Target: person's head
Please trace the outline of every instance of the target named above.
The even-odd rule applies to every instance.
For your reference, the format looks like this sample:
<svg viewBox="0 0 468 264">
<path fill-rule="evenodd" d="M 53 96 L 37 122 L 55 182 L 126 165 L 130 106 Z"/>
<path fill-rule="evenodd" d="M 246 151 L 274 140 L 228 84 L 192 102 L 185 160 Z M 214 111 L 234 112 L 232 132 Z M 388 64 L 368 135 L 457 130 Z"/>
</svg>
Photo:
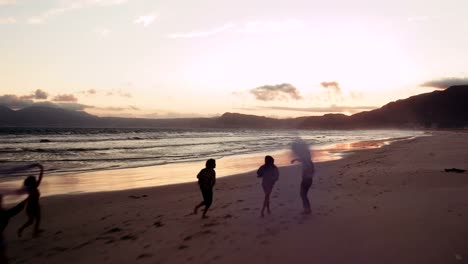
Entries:
<svg viewBox="0 0 468 264">
<path fill-rule="evenodd" d="M 31 188 L 35 188 L 37 184 L 36 182 L 37 182 L 35 177 L 33 176 L 28 176 L 24 181 L 23 185 L 26 187 Z"/>
<path fill-rule="evenodd" d="M 265 155 L 265 165 L 270 165 L 268 166 L 274 165 L 274 158 L 271 156 L 267 155 L 266 157 Z"/>
<path fill-rule="evenodd" d="M 210 168 L 212 169 L 216 168 L 216 163 L 214 159 L 208 159 L 206 162 L 206 168 Z"/>
</svg>

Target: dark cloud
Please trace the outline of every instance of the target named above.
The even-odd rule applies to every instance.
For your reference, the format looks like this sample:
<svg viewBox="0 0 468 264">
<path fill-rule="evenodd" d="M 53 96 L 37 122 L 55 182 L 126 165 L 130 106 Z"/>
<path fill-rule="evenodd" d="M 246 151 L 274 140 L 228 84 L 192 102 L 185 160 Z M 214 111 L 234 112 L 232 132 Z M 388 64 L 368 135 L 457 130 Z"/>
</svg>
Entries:
<svg viewBox="0 0 468 264">
<path fill-rule="evenodd" d="M 249 91 L 254 95 L 257 100 L 266 101 L 282 100 L 286 100 L 291 99 L 298 100 L 302 99 L 302 98 L 297 88 L 292 85 L 287 83 L 272 85 L 266 85 L 255 88 Z"/>
<path fill-rule="evenodd" d="M 31 100 L 32 99 L 19 97 L 16 95 L 7 94 L 7 95 L 0 96 L 0 105 L 2 105 L 8 107 L 12 109 L 19 109 L 24 108 L 30 106 L 32 106 L 35 102 Z"/>
<path fill-rule="evenodd" d="M 44 100 L 48 98 L 48 94 L 44 91 L 40 89 L 37 89 L 35 92 L 35 99 L 37 99 Z"/>
<path fill-rule="evenodd" d="M 53 98 L 53 101 L 60 102 L 76 102 L 78 99 L 72 94 L 59 94 Z"/>
<path fill-rule="evenodd" d="M 333 93 L 337 94 L 341 94 L 341 90 L 338 82 L 334 81 L 330 81 L 332 82 L 321 82 L 320 85 L 324 88 L 331 90 Z"/>
<path fill-rule="evenodd" d="M 278 110 L 291 111 L 304 112 L 327 113 L 341 113 L 345 112 L 354 113 L 364 111 L 366 111 L 378 108 L 379 107 L 371 106 L 347 106 L 331 105 L 327 107 L 284 107 L 280 106 L 264 107 L 257 107 L 263 109 Z"/>
<path fill-rule="evenodd" d="M 449 77 L 447 78 L 443 78 L 429 81 L 424 83 L 419 86 L 424 87 L 428 87 L 440 89 L 445 89 L 451 86 L 458 85 L 468 85 L 468 77 L 459 78 L 453 77 Z"/>
<path fill-rule="evenodd" d="M 48 98 L 48 94 L 44 91 L 40 89 L 37 89 L 34 93 L 30 95 L 21 96 L 18 98 L 23 99 L 27 99 L 31 100 L 33 99 L 44 100 Z"/>
<path fill-rule="evenodd" d="M 0 97 L 0 105 L 2 105 L 16 110 L 32 106 L 42 106 L 62 108 L 70 110 L 83 110 L 89 108 L 95 108 L 92 106 L 75 103 L 55 103 L 48 101 L 34 102 L 33 100 L 27 99 L 13 95 L 4 95 Z"/>
<path fill-rule="evenodd" d="M 19 99 L 21 99 L 30 100 L 35 99 L 35 95 L 26 95 L 24 96 L 20 96 Z"/>
<path fill-rule="evenodd" d="M 55 103 L 48 101 L 44 101 L 46 102 L 39 102 L 34 104 L 34 106 L 40 106 L 55 107 L 64 109 L 77 111 L 81 111 L 86 109 L 95 108 L 94 106 L 87 105 L 76 103 Z"/>
</svg>

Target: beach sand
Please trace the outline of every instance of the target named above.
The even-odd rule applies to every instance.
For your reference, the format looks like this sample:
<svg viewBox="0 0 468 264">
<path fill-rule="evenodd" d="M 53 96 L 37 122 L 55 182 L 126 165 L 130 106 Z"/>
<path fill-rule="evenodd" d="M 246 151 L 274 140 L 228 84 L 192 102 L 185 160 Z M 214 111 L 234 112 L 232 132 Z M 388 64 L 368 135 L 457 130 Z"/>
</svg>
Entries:
<svg viewBox="0 0 468 264">
<path fill-rule="evenodd" d="M 41 201 L 43 212 L 43 232 L 39 238 L 31 239 L 31 229 L 26 230 L 22 238 L 16 238 L 16 230 L 26 219 L 24 213 L 12 219 L 6 231 L 9 255 L 13 263 L 285 263 L 289 262 L 302 263 L 468 263 L 468 173 L 447 173 L 444 168 L 468 169 L 468 132 L 434 132 L 433 136 L 401 141 L 376 149 L 360 150 L 339 160 L 317 163 L 317 173 L 309 195 L 312 205 L 312 215 L 301 216 L 301 201 L 299 197 L 300 169 L 299 165 L 280 168 L 280 179 L 275 188 L 271 199 L 272 214 L 259 218 L 263 197 L 260 181 L 253 171 L 219 179 L 215 188 L 214 203 L 208 214 L 210 218 L 202 220 L 199 215 L 191 215 L 193 208 L 202 198 L 196 183 L 189 183 L 130 190 L 44 197 Z M 190 174 L 196 175 L 201 167 Z"/>
</svg>

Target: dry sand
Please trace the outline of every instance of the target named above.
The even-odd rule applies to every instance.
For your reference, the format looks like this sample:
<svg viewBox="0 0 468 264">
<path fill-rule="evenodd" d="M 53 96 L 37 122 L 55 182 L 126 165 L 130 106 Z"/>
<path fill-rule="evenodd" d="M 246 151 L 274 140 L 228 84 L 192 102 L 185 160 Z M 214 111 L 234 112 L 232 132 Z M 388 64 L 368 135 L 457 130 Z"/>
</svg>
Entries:
<svg viewBox="0 0 468 264">
<path fill-rule="evenodd" d="M 215 200 L 207 220 L 190 214 L 194 206 L 201 198 L 197 185 L 193 183 L 121 191 L 45 197 L 41 199 L 44 231 L 39 238 L 31 239 L 31 228 L 20 239 L 15 236 L 16 229 L 26 220 L 23 213 L 12 220 L 7 229 L 8 253 L 13 263 L 285 263 L 293 261 L 297 263 L 468 263 L 468 173 L 446 173 L 445 168 L 468 169 L 468 132 L 437 132 L 432 136 L 397 142 L 379 149 L 363 150 L 337 161 L 318 163 L 314 184 L 309 195 L 312 205 L 312 215 L 302 216 L 299 194 L 299 166 L 281 167 L 280 179 L 275 188 L 272 199 L 272 214 L 259 218 L 263 195 L 259 181 L 252 172 L 219 179 L 215 191 Z"/>
</svg>

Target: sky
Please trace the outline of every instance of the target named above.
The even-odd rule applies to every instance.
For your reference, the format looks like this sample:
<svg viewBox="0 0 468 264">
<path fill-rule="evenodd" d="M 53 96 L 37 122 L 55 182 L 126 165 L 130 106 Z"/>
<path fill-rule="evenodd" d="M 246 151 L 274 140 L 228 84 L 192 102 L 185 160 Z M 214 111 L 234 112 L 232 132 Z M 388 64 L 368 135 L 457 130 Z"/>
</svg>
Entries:
<svg viewBox="0 0 468 264">
<path fill-rule="evenodd" d="M 101 116 L 144 117 L 148 118 L 209 117 L 231 112 L 282 118 L 333 113 L 351 114 L 380 107 L 392 101 L 458 84 L 468 83 L 468 0 L 286 0 L 238 0 L 234 1 L 214 0 L 181 1 L 125 0 L 0 0 L 0 104 L 16 109 L 34 105 L 47 105 L 83 111 Z"/>
</svg>

